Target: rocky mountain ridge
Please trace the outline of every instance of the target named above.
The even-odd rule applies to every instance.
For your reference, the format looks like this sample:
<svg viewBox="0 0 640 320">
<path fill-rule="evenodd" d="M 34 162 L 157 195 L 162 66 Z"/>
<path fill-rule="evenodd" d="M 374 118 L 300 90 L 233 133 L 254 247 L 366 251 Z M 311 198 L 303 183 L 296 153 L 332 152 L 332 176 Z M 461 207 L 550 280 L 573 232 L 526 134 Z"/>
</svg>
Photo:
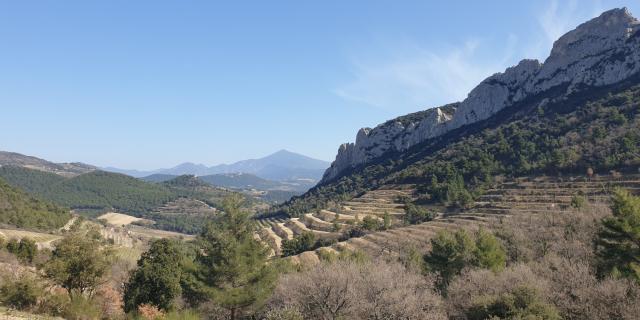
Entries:
<svg viewBox="0 0 640 320">
<path fill-rule="evenodd" d="M 335 160 L 325 172 L 321 184 L 326 183 L 339 177 L 347 170 L 367 163 L 389 152 L 402 152 L 424 141 L 444 134 L 452 130 L 487 119 L 502 110 L 525 100 L 543 96 L 547 92 L 557 90 L 561 93 L 549 98 L 541 98 L 540 105 L 562 100 L 571 94 L 592 88 L 610 85 L 623 81 L 637 74 L 640 70 L 640 22 L 631 15 L 626 8 L 610 10 L 570 31 L 555 41 L 549 57 L 542 63 L 536 60 L 524 60 L 500 73 L 494 74 L 483 81 L 469 93 L 467 98 L 461 102 L 427 110 L 388 121 L 374 128 L 363 128 L 358 131 L 355 143 L 347 143 L 340 146 Z"/>
</svg>

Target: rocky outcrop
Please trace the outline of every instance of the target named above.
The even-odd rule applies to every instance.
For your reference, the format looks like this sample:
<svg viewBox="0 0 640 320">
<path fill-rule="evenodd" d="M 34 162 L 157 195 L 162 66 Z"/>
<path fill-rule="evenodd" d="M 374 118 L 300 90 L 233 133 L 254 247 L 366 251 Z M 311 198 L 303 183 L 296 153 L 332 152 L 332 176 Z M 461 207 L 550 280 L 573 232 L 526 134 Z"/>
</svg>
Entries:
<svg viewBox="0 0 640 320">
<path fill-rule="evenodd" d="M 523 60 L 517 65 L 487 78 L 471 91 L 465 100 L 459 103 L 431 109 L 388 121 L 372 129 L 364 128 L 358 132 L 355 143 L 349 143 L 341 145 L 335 160 L 325 173 L 322 182 L 326 182 L 340 176 L 346 170 L 368 162 L 392 151 L 404 151 L 417 144 L 463 126 L 487 119 L 501 110 L 529 98 L 562 86 L 567 88 L 557 99 L 589 88 L 614 84 L 629 78 L 640 71 L 640 22 L 633 17 L 626 8 L 610 10 L 572 30 L 555 41 L 549 57 L 542 63 L 536 60 Z"/>
</svg>

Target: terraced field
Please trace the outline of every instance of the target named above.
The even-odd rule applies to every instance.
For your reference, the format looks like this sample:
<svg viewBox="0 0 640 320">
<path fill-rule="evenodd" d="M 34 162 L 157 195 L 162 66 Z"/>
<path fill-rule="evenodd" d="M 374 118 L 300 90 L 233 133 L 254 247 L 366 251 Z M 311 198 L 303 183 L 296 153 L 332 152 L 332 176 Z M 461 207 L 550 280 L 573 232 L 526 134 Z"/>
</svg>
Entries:
<svg viewBox="0 0 640 320">
<path fill-rule="evenodd" d="M 271 247 L 274 255 L 280 255 L 282 241 L 291 239 L 297 235 L 307 232 L 312 232 L 318 240 L 336 241 L 343 237 L 343 231 L 347 230 L 352 224 L 363 219 L 368 216 L 382 221 L 382 217 L 387 213 L 391 215 L 393 224 L 399 224 L 404 213 L 404 204 L 399 202 L 399 198 L 412 196 L 414 191 L 413 186 L 407 185 L 400 186 L 390 186 L 386 188 L 370 191 L 356 198 L 341 203 L 330 210 L 323 210 L 307 213 L 298 218 L 287 219 L 277 218 L 258 220 L 259 230 L 257 234 L 262 241 Z"/>
<path fill-rule="evenodd" d="M 460 229 L 475 230 L 481 227 L 491 229 L 502 224 L 504 220 L 516 215 L 524 215 L 561 214 L 575 209 L 570 205 L 574 197 L 581 197 L 590 203 L 607 203 L 612 190 L 617 187 L 622 187 L 640 195 L 640 175 L 614 176 L 607 175 L 587 179 L 583 177 L 555 178 L 548 177 L 524 178 L 502 182 L 489 190 L 477 200 L 471 208 L 454 212 L 442 212 L 432 221 L 416 225 L 396 227 L 386 231 L 371 233 L 364 236 L 339 242 L 329 247 L 321 248 L 313 252 L 307 252 L 291 258 L 302 263 L 314 263 L 319 261 L 318 252 L 324 250 L 335 252 L 343 250 L 362 251 L 374 257 L 384 255 L 390 257 L 396 256 L 410 248 L 428 249 L 433 236 L 441 229 L 454 230 Z M 394 203 L 392 194 L 400 191 L 374 190 L 361 197 L 343 203 L 343 207 L 351 207 L 354 213 L 379 215 L 383 208 L 399 218 L 403 213 L 401 205 Z M 328 222 L 335 218 L 336 213 L 325 210 L 313 215 L 314 217 Z M 337 221 L 346 221 L 355 217 L 352 213 L 349 218 L 341 213 Z M 306 225 L 314 226 L 310 218 Z"/>
</svg>

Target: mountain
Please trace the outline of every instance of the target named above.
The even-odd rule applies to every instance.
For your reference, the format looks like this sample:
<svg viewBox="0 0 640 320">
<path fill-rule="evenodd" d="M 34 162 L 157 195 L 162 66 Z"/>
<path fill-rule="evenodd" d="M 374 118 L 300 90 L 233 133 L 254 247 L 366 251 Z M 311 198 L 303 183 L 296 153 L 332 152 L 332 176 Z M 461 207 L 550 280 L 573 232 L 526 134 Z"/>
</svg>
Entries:
<svg viewBox="0 0 640 320">
<path fill-rule="evenodd" d="M 329 167 L 329 163 L 302 155 L 284 150 L 280 151 L 262 158 L 245 160 L 230 164 L 223 164 L 209 167 L 202 164 L 184 163 L 172 168 L 149 171 L 126 170 L 114 168 L 105 168 L 103 170 L 125 174 L 135 177 L 143 177 L 155 174 L 161 174 L 178 176 L 187 174 L 199 176 L 234 173 L 245 173 L 252 174 L 264 179 L 281 181 L 296 180 L 308 180 L 313 183 L 319 181 L 325 169 Z"/>
<path fill-rule="evenodd" d="M 96 170 L 97 168 L 93 166 L 77 162 L 71 163 L 54 163 L 36 157 L 23 155 L 18 153 L 2 151 L 0 151 L 0 166 L 17 166 L 53 173 L 64 176 L 74 176 Z"/>
<path fill-rule="evenodd" d="M 152 175 L 141 177 L 140 179 L 147 182 L 151 182 L 156 183 L 168 181 L 178 177 L 179 176 L 174 175 L 164 174 L 152 174 Z"/>
<path fill-rule="evenodd" d="M 549 57 L 542 63 L 536 60 L 523 60 L 517 65 L 487 78 L 471 91 L 466 99 L 461 102 L 412 114 L 388 121 L 374 128 L 362 128 L 357 134 L 355 143 L 348 143 L 340 146 L 335 160 L 324 174 L 322 181 L 324 183 L 337 179 L 351 169 L 364 165 L 386 154 L 407 151 L 412 147 L 431 139 L 442 136 L 455 130 L 490 118 L 504 109 L 530 103 L 534 101 L 542 107 L 546 105 L 556 103 L 576 94 L 584 93 L 593 88 L 601 88 L 633 78 L 640 69 L 640 43 L 639 22 L 631 16 L 627 8 L 611 10 L 579 26 L 555 41 Z"/>
<path fill-rule="evenodd" d="M 411 184 L 416 186 L 422 202 L 438 203 L 449 206 L 465 206 L 491 185 L 495 176 L 517 177 L 538 174 L 560 175 L 567 174 L 584 174 L 589 168 L 599 174 L 614 171 L 637 172 L 640 165 L 640 42 L 640 23 L 625 9 L 615 9 L 606 12 L 562 36 L 554 44 L 550 55 L 543 64 L 533 60 L 524 60 L 517 65 L 486 79 L 470 92 L 464 101 L 400 117 L 381 124 L 373 129 L 365 128 L 359 131 L 355 143 L 341 145 L 335 160 L 318 185 L 303 195 L 284 204 L 279 209 L 292 215 L 297 215 L 325 206 L 334 199 L 348 199 L 369 190 L 391 185 Z"/>
<path fill-rule="evenodd" d="M 0 179 L 0 225 L 9 225 L 13 227 L 44 230 L 53 230 L 62 227 L 71 217 L 68 210 L 47 202 L 35 198 L 22 191 L 7 184 L 4 180 Z"/>
</svg>

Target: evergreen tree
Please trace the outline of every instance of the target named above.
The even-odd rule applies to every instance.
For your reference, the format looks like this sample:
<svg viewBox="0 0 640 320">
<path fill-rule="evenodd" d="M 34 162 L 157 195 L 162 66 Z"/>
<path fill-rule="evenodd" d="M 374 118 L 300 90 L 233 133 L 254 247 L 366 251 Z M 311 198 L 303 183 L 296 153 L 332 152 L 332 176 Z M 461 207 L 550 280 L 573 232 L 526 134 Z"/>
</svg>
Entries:
<svg viewBox="0 0 640 320">
<path fill-rule="evenodd" d="M 214 221 L 207 224 L 198 240 L 200 247 L 195 263 L 193 281 L 199 286 L 194 290 L 229 311 L 232 320 L 242 315 L 243 311 L 261 305 L 270 295 L 275 285 L 276 272 L 267 262 L 269 249 L 252 237 L 253 228 L 249 220 L 249 213 L 240 210 L 242 199 L 235 195 L 224 200 L 224 212 Z"/>
<path fill-rule="evenodd" d="M 137 310 L 137 307 L 142 304 L 150 304 L 166 311 L 172 309 L 175 298 L 180 296 L 182 292 L 180 284 L 183 267 L 183 262 L 184 256 L 179 244 L 174 241 L 167 239 L 153 241 L 148 251 L 144 253 L 137 263 L 137 269 L 132 273 L 128 282 L 125 287 L 124 298 L 124 308 L 126 312 Z"/>
<path fill-rule="evenodd" d="M 492 234 L 480 228 L 476 235 L 476 239 L 475 264 L 477 267 L 489 269 L 496 272 L 502 270 L 506 265 L 506 251 L 498 239 Z"/>
<path fill-rule="evenodd" d="M 599 268 L 602 275 L 611 274 L 615 276 L 621 276 L 631 278 L 640 282 L 640 197 L 634 196 L 625 190 L 618 189 L 614 192 L 612 209 L 613 213 L 613 217 L 603 219 L 602 223 L 602 227 L 597 240 L 597 252 L 600 262 Z"/>
<path fill-rule="evenodd" d="M 315 244 L 315 235 L 311 232 L 303 232 L 303 233 L 290 240 L 282 240 L 282 248 L 283 256 L 290 256 L 298 254 L 307 251 L 311 250 Z"/>
<path fill-rule="evenodd" d="M 502 245 L 497 238 L 490 233 L 480 229 L 472 238 L 465 230 L 459 230 L 454 233 L 442 230 L 431 240 L 432 248 L 431 252 L 424 257 L 425 264 L 428 271 L 436 273 L 440 278 L 440 285 L 442 289 L 445 289 L 452 278 L 459 274 L 465 267 L 476 267 L 489 269 L 496 272 L 502 270 L 506 264 L 506 252 Z"/>
<path fill-rule="evenodd" d="M 425 262 L 428 270 L 435 273 L 439 276 L 440 280 L 439 284 L 441 288 L 445 288 L 453 277 L 459 274 L 463 268 L 469 265 L 474 259 L 474 253 L 476 249 L 475 243 L 466 231 L 461 230 L 454 233 L 443 231 L 439 231 L 436 236 L 431 241 L 432 251 L 424 257 Z"/>
</svg>

